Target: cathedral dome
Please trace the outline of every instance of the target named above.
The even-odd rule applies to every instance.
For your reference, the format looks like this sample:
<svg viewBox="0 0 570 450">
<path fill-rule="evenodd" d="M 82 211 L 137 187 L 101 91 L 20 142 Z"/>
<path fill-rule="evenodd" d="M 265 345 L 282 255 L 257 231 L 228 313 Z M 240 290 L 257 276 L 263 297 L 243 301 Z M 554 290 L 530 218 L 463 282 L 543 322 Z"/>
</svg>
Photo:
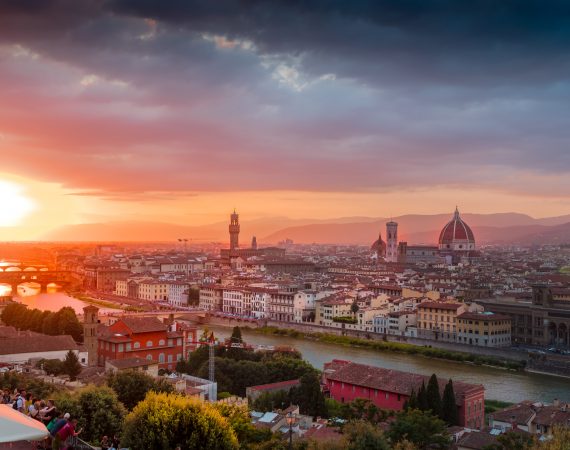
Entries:
<svg viewBox="0 0 570 450">
<path fill-rule="evenodd" d="M 377 240 L 372 244 L 371 249 L 373 252 L 377 253 L 378 257 L 380 257 L 385 256 L 386 252 L 386 244 L 382 239 L 381 234 L 379 234 L 378 240 Z"/>
<path fill-rule="evenodd" d="M 444 226 L 440 234 L 439 241 L 439 246 L 440 250 L 455 251 L 467 251 L 475 249 L 475 240 L 474 235 L 471 229 L 460 217 L 458 209 L 456 208 L 453 219 Z"/>
</svg>

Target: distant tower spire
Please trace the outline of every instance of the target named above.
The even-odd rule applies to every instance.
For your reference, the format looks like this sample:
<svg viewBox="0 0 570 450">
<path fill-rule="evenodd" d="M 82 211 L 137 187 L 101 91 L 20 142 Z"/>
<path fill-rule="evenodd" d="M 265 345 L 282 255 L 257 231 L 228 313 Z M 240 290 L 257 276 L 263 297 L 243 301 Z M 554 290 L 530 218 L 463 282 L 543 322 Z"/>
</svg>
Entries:
<svg viewBox="0 0 570 450">
<path fill-rule="evenodd" d="M 385 258 L 387 262 L 397 262 L 397 257 L 398 239 L 397 232 L 398 224 L 392 220 L 386 223 L 386 233 L 387 237 L 386 244 L 386 258 Z"/>
<path fill-rule="evenodd" d="M 253 236 L 252 240 L 251 247 L 253 250 L 257 250 L 258 246 L 257 248 L 257 243 L 256 236 Z"/>
<path fill-rule="evenodd" d="M 454 218 L 457 219 L 459 218 L 459 212 L 458 207 L 456 204 L 456 209 L 454 213 Z"/>
<path fill-rule="evenodd" d="M 234 207 L 234 212 L 231 214 L 230 219 L 229 231 L 230 237 L 230 250 L 234 250 L 239 248 L 239 237 L 240 229 L 239 220 L 239 216 L 236 211 Z"/>
</svg>

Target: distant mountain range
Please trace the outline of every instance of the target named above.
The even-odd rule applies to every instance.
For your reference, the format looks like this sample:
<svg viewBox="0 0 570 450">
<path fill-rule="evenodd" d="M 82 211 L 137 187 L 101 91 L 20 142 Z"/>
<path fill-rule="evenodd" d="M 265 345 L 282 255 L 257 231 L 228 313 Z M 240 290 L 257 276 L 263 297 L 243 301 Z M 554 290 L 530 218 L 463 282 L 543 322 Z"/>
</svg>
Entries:
<svg viewBox="0 0 570 450">
<path fill-rule="evenodd" d="M 291 219 L 284 217 L 271 217 L 248 221 L 242 219 L 240 241 L 243 247 L 248 246 L 253 235 L 257 236 L 259 242 L 263 244 L 272 244 L 288 238 L 297 243 L 371 244 L 377 237 L 380 231 L 385 239 L 385 222 L 391 219 L 364 217 L 344 217 L 324 220 L 304 219 Z M 188 226 L 157 222 L 123 221 L 118 222 L 82 224 L 65 226 L 44 235 L 42 239 L 54 241 L 175 241 L 179 238 L 186 238 L 193 242 L 228 242 L 228 222 L 220 222 L 199 226 Z M 570 215 L 549 218 L 535 219 L 527 215 L 515 213 L 483 214 L 466 214 L 460 215 L 473 229 L 478 244 L 503 243 L 570 243 Z M 434 215 L 404 215 L 391 218 L 399 224 L 399 240 L 413 244 L 422 243 L 433 244 L 437 242 L 440 230 L 451 218 L 453 214 L 438 214 Z"/>
</svg>

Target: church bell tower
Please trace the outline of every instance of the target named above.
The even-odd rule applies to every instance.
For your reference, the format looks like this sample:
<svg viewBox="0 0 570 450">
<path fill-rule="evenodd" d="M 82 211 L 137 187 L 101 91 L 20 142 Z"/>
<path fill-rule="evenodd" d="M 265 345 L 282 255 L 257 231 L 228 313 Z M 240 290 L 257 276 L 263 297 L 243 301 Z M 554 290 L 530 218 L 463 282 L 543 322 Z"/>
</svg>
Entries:
<svg viewBox="0 0 570 450">
<path fill-rule="evenodd" d="M 92 305 L 89 305 L 83 308 L 84 314 L 84 321 L 83 326 L 84 336 L 84 346 L 86 347 L 88 355 L 88 367 L 97 366 L 98 365 L 98 341 L 97 337 L 98 315 L 98 308 Z"/>
<path fill-rule="evenodd" d="M 397 262 L 397 256 L 398 238 L 397 231 L 398 225 L 395 221 L 390 221 L 386 223 L 386 233 L 387 237 L 386 244 L 386 256 L 385 258 L 387 262 L 391 262 L 393 263 Z"/>
</svg>

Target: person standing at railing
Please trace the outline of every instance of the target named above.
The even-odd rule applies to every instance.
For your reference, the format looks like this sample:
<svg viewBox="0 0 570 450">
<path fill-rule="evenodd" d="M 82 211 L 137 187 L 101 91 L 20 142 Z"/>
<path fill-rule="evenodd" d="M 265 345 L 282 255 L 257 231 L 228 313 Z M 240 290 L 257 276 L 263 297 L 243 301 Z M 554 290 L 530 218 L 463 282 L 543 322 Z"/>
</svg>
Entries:
<svg viewBox="0 0 570 450">
<path fill-rule="evenodd" d="M 73 436 L 77 436 L 81 433 L 81 429 L 76 432 L 75 428 L 77 425 L 77 419 L 73 418 L 66 423 L 61 430 L 56 433 L 54 439 L 52 443 L 52 450 L 61 450 L 62 446 L 69 437 Z"/>
</svg>

